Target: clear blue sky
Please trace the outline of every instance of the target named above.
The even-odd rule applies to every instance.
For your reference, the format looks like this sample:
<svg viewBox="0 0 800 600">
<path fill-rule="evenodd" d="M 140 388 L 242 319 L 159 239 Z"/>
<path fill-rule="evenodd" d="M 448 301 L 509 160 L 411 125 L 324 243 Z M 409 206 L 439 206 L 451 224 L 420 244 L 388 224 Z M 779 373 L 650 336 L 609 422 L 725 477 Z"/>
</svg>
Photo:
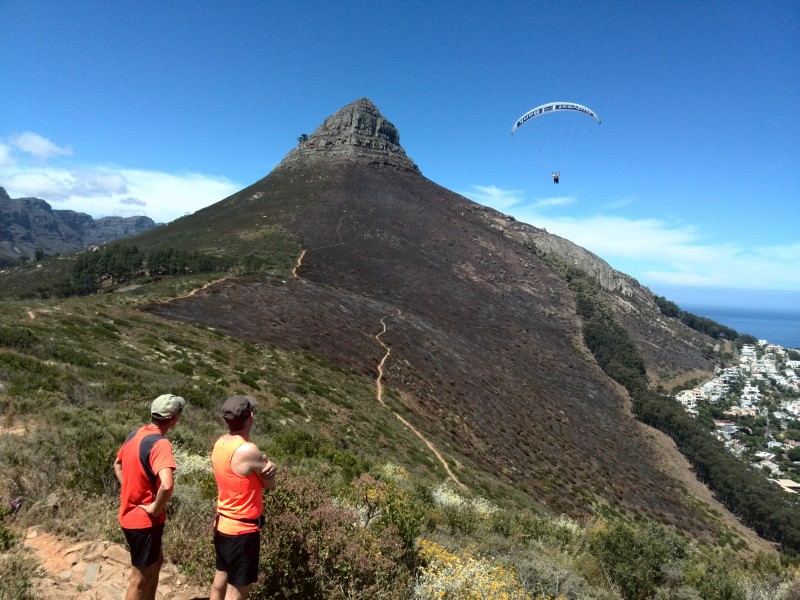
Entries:
<svg viewBox="0 0 800 600">
<path fill-rule="evenodd" d="M 732 288 L 800 292 L 800 8 L 798 1 L 542 2 L 359 1 L 301 2 L 141 2 L 6 0 L 0 3 L 0 182 L 12 197 L 42 197 L 55 208 L 87 212 L 95 216 L 145 214 L 163 223 L 219 200 L 266 175 L 295 146 L 298 135 L 311 132 L 329 115 L 351 101 L 367 96 L 399 130 L 403 147 L 428 178 L 443 186 L 578 243 L 657 291 Z M 509 131 L 517 118 L 535 105 L 560 99 L 590 106 L 604 123 L 580 135 L 571 151 L 552 164 L 535 134 L 545 118 L 526 123 L 514 137 Z M 561 169 L 561 184 L 553 185 L 549 171 Z"/>
</svg>

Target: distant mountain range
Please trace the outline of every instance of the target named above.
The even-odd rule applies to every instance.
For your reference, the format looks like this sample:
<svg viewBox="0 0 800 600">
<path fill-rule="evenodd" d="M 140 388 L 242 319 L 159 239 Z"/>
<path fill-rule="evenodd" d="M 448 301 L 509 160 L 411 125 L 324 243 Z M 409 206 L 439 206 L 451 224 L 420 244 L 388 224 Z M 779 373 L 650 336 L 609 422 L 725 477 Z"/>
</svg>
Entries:
<svg viewBox="0 0 800 600">
<path fill-rule="evenodd" d="M 11 199 L 5 189 L 0 186 L 0 264 L 15 265 L 35 259 L 37 255 L 67 254 L 91 246 L 123 238 L 154 229 L 158 225 L 150 218 L 145 216 L 119 217 L 112 216 L 95 219 L 88 214 L 69 210 L 55 210 L 44 200 L 36 198 Z"/>
</svg>

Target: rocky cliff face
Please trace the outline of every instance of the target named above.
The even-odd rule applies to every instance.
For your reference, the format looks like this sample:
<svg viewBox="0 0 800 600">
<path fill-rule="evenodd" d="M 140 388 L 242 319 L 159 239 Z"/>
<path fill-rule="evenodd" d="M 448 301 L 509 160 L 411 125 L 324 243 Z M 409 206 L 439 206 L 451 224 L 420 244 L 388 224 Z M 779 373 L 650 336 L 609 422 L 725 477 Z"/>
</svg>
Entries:
<svg viewBox="0 0 800 600">
<path fill-rule="evenodd" d="M 147 216 L 124 217 L 104 217 L 96 220 L 87 214 L 69 210 L 54 210 L 46 201 L 36 198 L 11 199 L 4 188 L 0 188 L 0 259 L 15 261 L 21 258 L 33 259 L 38 249 L 48 255 L 69 253 L 86 247 L 119 239 L 147 231 L 156 227 L 156 223 Z"/>
<path fill-rule="evenodd" d="M 397 128 L 382 115 L 370 99 L 363 98 L 348 105 L 329 117 L 309 136 L 300 140 L 298 146 L 287 154 L 278 168 L 289 168 L 308 161 L 317 159 L 346 161 L 351 160 L 408 171 L 419 172 L 417 165 L 408 158 L 400 143 L 400 137 Z"/>
</svg>

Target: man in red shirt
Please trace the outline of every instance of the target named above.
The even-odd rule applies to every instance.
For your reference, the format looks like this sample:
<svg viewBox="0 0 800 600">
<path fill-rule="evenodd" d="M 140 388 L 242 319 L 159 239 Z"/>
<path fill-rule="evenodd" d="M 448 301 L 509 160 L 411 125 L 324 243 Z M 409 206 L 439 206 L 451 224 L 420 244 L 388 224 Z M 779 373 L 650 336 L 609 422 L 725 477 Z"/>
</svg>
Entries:
<svg viewBox="0 0 800 600">
<path fill-rule="evenodd" d="M 253 583 L 257 582 L 260 544 L 260 529 L 263 522 L 263 489 L 274 489 L 276 467 L 255 445 L 248 440 L 254 420 L 255 400 L 248 396 L 234 396 L 227 399 L 222 408 L 222 415 L 230 432 L 218 439 L 212 451 L 211 458 L 214 475 L 218 486 L 217 517 L 214 529 L 214 541 L 216 556 L 216 569 L 209 600 L 246 600 Z"/>
<path fill-rule="evenodd" d="M 115 472 L 121 485 L 120 504 L 118 519 L 130 548 L 132 568 L 125 600 L 154 600 L 163 559 L 161 545 L 166 516 L 165 509 L 174 489 L 173 471 L 176 467 L 171 445 L 165 435 L 176 424 L 185 405 L 184 398 L 170 394 L 164 394 L 155 399 L 151 406 L 151 423 L 131 432 L 118 452 L 114 465 Z"/>
</svg>

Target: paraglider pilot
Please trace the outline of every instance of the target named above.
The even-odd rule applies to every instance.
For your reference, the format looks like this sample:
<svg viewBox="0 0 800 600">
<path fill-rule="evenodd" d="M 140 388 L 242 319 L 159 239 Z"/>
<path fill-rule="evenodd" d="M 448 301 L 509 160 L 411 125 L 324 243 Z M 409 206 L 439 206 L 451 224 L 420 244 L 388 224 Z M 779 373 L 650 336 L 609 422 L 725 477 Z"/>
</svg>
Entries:
<svg viewBox="0 0 800 600">
<path fill-rule="evenodd" d="M 554 172 L 552 173 L 553 183 L 555 184 L 559 184 L 559 182 L 560 172 Z"/>
</svg>

